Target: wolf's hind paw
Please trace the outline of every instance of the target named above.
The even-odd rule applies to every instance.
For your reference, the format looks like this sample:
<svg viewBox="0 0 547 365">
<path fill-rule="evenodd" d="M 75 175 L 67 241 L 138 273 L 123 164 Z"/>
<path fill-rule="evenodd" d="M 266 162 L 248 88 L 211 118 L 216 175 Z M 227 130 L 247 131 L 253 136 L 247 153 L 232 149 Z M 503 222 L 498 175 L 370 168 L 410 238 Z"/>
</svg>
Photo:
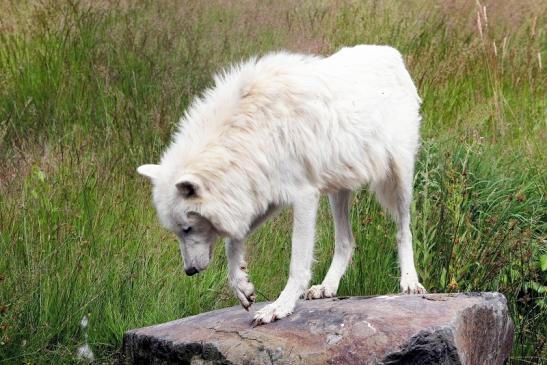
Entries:
<svg viewBox="0 0 547 365">
<path fill-rule="evenodd" d="M 401 292 L 404 294 L 426 294 L 427 292 L 425 288 L 417 281 L 413 282 L 404 282 L 406 283 L 401 282 Z"/>
</svg>

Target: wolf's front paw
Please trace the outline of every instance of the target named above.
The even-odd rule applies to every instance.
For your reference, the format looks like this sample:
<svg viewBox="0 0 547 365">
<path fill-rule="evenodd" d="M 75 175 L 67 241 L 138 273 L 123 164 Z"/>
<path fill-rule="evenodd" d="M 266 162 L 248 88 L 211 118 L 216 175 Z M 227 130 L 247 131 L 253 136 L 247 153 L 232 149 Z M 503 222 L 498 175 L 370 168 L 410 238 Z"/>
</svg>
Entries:
<svg viewBox="0 0 547 365">
<path fill-rule="evenodd" d="M 330 289 L 328 286 L 322 284 L 320 285 L 315 285 L 309 288 L 306 292 L 304 296 L 306 300 L 318 299 L 335 297 L 336 296 L 336 292 Z"/>
<path fill-rule="evenodd" d="M 243 271 L 240 271 L 233 280 L 230 281 L 230 285 L 231 285 L 236 295 L 244 309 L 248 310 L 249 308 L 254 302 L 256 298 L 255 289 L 253 285 L 249 280 L 247 273 Z"/>
<path fill-rule="evenodd" d="M 294 308 L 294 304 L 283 302 L 278 300 L 268 305 L 256 312 L 253 321 L 254 325 L 260 325 L 270 323 L 276 320 L 286 317 L 291 314 Z"/>
<path fill-rule="evenodd" d="M 427 292 L 425 288 L 421 285 L 417 279 L 410 280 L 406 279 L 401 279 L 400 285 L 401 291 L 402 293 L 407 294 L 426 294 Z"/>
</svg>

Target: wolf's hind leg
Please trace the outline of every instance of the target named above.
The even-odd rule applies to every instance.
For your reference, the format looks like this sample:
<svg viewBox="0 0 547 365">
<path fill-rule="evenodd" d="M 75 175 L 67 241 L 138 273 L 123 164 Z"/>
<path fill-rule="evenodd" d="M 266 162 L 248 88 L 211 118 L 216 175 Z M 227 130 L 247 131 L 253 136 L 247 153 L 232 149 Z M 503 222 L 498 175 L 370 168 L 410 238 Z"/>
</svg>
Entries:
<svg viewBox="0 0 547 365">
<path fill-rule="evenodd" d="M 426 293 L 425 288 L 420 284 L 415 267 L 413 255 L 412 236 L 410 229 L 410 205 L 412 193 L 412 182 L 414 161 L 407 161 L 410 168 L 404 169 L 392 161 L 390 172 L 384 181 L 373 185 L 372 187 L 380 203 L 393 217 L 397 224 L 397 238 L 398 256 L 401 274 L 400 283 L 400 288 L 403 293 L 410 294 Z"/>
<path fill-rule="evenodd" d="M 349 213 L 351 201 L 351 191 L 347 190 L 342 190 L 335 193 L 329 194 L 329 201 L 334 222 L 335 232 L 335 249 L 334 256 L 329 269 L 323 281 L 320 285 L 315 285 L 308 289 L 305 295 L 305 299 L 316 299 L 332 297 L 336 295 L 341 277 L 343 276 L 351 260 L 355 244 L 351 228 L 351 223 L 349 217 Z"/>
</svg>

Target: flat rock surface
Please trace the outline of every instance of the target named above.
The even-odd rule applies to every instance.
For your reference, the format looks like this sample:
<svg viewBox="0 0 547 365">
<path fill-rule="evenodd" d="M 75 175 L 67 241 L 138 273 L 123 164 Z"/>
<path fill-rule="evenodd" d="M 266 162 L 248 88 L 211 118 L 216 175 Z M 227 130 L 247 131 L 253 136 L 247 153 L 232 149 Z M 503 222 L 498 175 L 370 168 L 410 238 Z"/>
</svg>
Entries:
<svg viewBox="0 0 547 365">
<path fill-rule="evenodd" d="M 455 294 L 400 295 L 367 297 L 345 297 L 299 302 L 292 316 L 267 325 L 252 327 L 253 312 L 268 303 L 257 303 L 249 313 L 238 306 L 214 311 L 162 324 L 126 332 L 124 338 L 125 362 L 140 364 L 295 364 L 503 364 L 511 352 L 514 328 L 508 313 L 505 296 L 498 293 L 463 293 Z"/>
</svg>

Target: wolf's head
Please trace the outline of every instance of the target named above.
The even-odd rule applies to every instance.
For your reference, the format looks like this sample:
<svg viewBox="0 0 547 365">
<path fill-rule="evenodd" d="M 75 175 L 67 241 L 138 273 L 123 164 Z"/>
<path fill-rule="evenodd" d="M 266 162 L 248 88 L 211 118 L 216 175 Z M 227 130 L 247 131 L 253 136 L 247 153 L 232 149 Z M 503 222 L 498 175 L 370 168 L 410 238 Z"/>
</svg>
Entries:
<svg viewBox="0 0 547 365">
<path fill-rule="evenodd" d="M 153 200 L 160 221 L 165 228 L 177 236 L 186 274 L 193 275 L 205 269 L 209 264 L 217 238 L 221 233 L 206 215 L 203 208 L 207 193 L 203 183 L 199 177 L 191 174 L 185 174 L 176 179 L 171 179 L 161 165 L 142 165 L 137 170 L 140 174 L 149 178 L 153 184 Z"/>
</svg>

